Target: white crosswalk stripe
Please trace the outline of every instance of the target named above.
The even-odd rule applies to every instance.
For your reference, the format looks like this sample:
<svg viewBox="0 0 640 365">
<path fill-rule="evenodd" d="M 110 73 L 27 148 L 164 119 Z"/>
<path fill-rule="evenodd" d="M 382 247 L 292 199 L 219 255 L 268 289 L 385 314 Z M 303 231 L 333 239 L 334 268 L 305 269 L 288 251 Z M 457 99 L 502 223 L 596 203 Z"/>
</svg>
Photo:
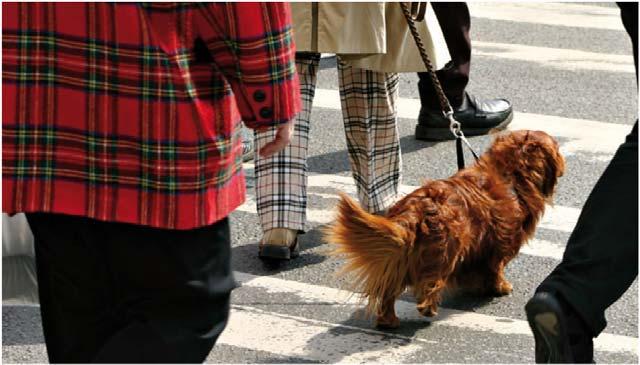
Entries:
<svg viewBox="0 0 640 365">
<path fill-rule="evenodd" d="M 484 3 L 470 2 L 469 6 L 472 17 L 516 22 L 571 27 L 625 31 L 620 21 L 619 11 L 618 7 L 605 7 L 587 4 L 567 3 L 544 3 L 540 2 L 532 3 L 523 2 L 511 3 L 504 2 L 498 3 Z"/>
<path fill-rule="evenodd" d="M 628 55 L 615 55 L 575 50 L 521 45 L 517 44 L 510 44 L 491 42 L 486 42 L 476 41 L 473 46 L 474 55 L 481 56 L 486 56 L 498 59 L 514 60 L 538 63 L 541 67 L 550 67 L 565 70 L 584 70 L 635 73 L 633 57 Z"/>
</svg>

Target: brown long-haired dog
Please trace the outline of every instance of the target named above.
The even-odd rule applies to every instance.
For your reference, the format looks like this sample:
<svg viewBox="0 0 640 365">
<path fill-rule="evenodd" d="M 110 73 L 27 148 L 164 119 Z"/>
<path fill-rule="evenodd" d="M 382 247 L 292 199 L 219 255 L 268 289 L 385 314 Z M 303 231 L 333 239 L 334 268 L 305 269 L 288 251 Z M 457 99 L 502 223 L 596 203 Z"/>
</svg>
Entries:
<svg viewBox="0 0 640 365">
<path fill-rule="evenodd" d="M 504 277 L 505 266 L 517 255 L 522 245 L 533 236 L 536 225 L 544 211 L 546 202 L 550 202 L 558 179 L 564 172 L 564 158 L 560 155 L 558 144 L 552 137 L 541 131 L 515 131 L 497 136 L 489 150 L 473 165 L 444 180 L 429 181 L 391 207 L 385 217 L 365 212 L 355 201 L 343 194 L 338 207 L 337 219 L 326 231 L 327 240 L 338 245 L 335 252 L 346 256 L 347 263 L 342 271 L 354 274 L 356 286 L 368 300 L 367 311 L 377 316 L 376 325 L 380 327 L 398 327 L 399 322 L 394 309 L 395 300 L 409 287 L 418 301 L 417 308 L 424 316 L 435 316 L 442 289 L 457 287 L 475 290 L 488 295 L 506 295 L 512 291 L 512 286 Z"/>
</svg>

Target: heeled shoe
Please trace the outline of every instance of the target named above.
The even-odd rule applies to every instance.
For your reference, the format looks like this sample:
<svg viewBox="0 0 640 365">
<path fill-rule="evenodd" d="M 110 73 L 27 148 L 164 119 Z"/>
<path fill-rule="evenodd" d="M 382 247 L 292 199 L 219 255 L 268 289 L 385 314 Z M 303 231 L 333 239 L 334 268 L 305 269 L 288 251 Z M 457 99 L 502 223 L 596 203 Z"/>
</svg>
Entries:
<svg viewBox="0 0 640 365">
<path fill-rule="evenodd" d="M 263 259 L 288 260 L 299 256 L 298 231 L 286 228 L 275 228 L 265 232 L 259 246 L 259 257 Z"/>
</svg>

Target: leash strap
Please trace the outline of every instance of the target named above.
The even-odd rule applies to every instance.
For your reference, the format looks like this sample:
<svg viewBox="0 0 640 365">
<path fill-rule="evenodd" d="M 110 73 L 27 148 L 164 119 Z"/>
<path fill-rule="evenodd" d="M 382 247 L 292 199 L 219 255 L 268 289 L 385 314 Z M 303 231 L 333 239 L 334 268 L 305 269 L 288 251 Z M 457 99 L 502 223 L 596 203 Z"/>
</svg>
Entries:
<svg viewBox="0 0 640 365">
<path fill-rule="evenodd" d="M 461 135 L 456 137 L 456 149 L 457 161 L 458 169 L 461 170 L 465 168 L 463 142 L 468 148 L 471 152 L 476 162 L 479 160 L 479 156 L 476 153 L 471 147 L 468 141 L 464 136 L 465 135 Z"/>
<path fill-rule="evenodd" d="M 465 137 L 462 131 L 460 122 L 456 121 L 453 115 L 453 109 L 450 104 L 435 73 L 434 68 L 431 63 L 423 43 L 415 25 L 415 21 L 422 21 L 426 10 L 426 2 L 422 3 L 412 3 L 410 9 L 406 3 L 400 2 L 399 4 L 403 12 L 421 57 L 427 69 L 440 103 L 441 109 L 444 116 L 451 122 L 449 127 L 452 133 L 456 138 L 456 148 L 458 168 L 463 170 L 464 166 L 464 157 L 462 143 L 464 142 L 472 153 L 477 162 L 478 156 L 473 149 Z"/>
<path fill-rule="evenodd" d="M 464 151 L 463 151 L 461 138 L 456 138 L 456 147 L 457 161 L 458 169 L 461 170 L 465 168 L 464 155 Z"/>
</svg>

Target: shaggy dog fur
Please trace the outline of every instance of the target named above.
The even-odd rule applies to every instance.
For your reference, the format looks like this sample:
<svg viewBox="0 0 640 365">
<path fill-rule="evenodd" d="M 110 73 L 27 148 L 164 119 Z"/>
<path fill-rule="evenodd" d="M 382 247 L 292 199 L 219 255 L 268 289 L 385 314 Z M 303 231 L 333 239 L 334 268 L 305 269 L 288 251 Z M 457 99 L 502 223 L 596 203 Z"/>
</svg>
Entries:
<svg viewBox="0 0 640 365">
<path fill-rule="evenodd" d="M 344 255 L 347 261 L 342 273 L 354 274 L 355 286 L 368 300 L 367 311 L 377 316 L 376 326 L 396 328 L 400 323 L 394 311 L 394 302 L 407 288 L 411 289 L 417 300 L 417 311 L 426 316 L 435 316 L 443 289 L 457 287 L 474 290 L 484 294 L 501 296 L 511 293 L 513 287 L 504 277 L 505 266 L 517 255 L 522 245 L 533 236 L 536 225 L 545 210 L 545 203 L 550 203 L 558 178 L 564 173 L 564 158 L 560 155 L 558 144 L 552 137 L 541 131 L 515 131 L 497 136 L 489 150 L 473 165 L 458 172 L 449 179 L 428 181 L 422 186 L 396 203 L 385 216 L 372 215 L 364 210 L 354 201 L 342 193 L 336 221 L 325 231 L 327 241 L 337 244 L 335 253 Z"/>
</svg>

